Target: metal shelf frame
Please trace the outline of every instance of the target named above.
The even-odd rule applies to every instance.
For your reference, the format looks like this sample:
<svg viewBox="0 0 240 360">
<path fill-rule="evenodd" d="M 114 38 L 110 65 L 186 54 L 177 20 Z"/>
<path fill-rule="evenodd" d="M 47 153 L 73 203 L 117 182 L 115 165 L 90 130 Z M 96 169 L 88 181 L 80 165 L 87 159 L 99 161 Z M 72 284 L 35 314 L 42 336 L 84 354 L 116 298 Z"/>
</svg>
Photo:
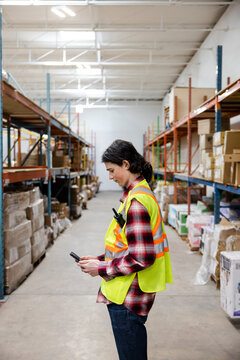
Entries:
<svg viewBox="0 0 240 360">
<path fill-rule="evenodd" d="M 188 114 L 184 118 L 174 122 L 171 128 L 166 129 L 151 140 L 150 139 L 148 130 L 148 137 L 145 133 L 144 149 L 146 160 L 150 159 L 150 152 L 151 146 L 159 141 L 160 146 L 164 146 L 164 170 L 155 171 L 156 174 L 163 175 L 165 180 L 168 173 L 167 164 L 166 145 L 169 143 L 173 144 L 174 150 L 174 202 L 177 203 L 177 181 L 186 181 L 188 185 L 188 213 L 190 213 L 191 197 L 191 184 L 195 183 L 213 187 L 214 191 L 214 218 L 216 225 L 220 220 L 220 197 L 221 191 L 224 191 L 240 195 L 240 187 L 237 187 L 204 180 L 193 176 L 196 169 L 192 170 L 192 159 L 196 152 L 192 148 L 192 133 L 197 130 L 197 120 L 209 118 L 215 119 L 215 132 L 221 131 L 221 118 L 227 116 L 230 118 L 240 114 L 240 78 L 222 90 L 222 46 L 217 46 L 217 52 L 216 95 L 206 101 L 197 109 L 191 110 L 191 79 L 189 79 L 189 94 L 188 105 L 189 103 Z M 180 139 L 187 136 L 188 140 L 188 162 L 182 174 L 177 171 L 178 162 L 177 157 L 177 147 Z M 177 108 L 177 103 L 175 100 L 175 111 Z M 177 119 L 175 114 L 175 121 Z"/>
<path fill-rule="evenodd" d="M 68 182 L 68 205 L 70 205 L 70 191 L 71 179 L 77 176 L 89 177 L 89 171 L 82 171 L 71 173 L 69 169 L 55 169 L 50 167 L 50 145 L 51 137 L 68 143 L 68 154 L 71 158 L 71 144 L 75 144 L 80 149 L 79 145 L 89 149 L 93 147 L 84 139 L 73 132 L 70 128 L 70 101 L 68 104 L 68 122 L 69 126 L 66 126 L 50 115 L 50 75 L 47 73 L 47 112 L 5 81 L 2 80 L 2 68 L 0 64 L 0 89 L 1 93 L 0 100 L 0 112 L 1 116 L 0 123 L 0 155 L 1 159 L 0 174 L 0 246 L 0 302 L 4 297 L 4 254 L 3 231 L 3 186 L 13 183 L 24 181 L 44 179 L 48 182 L 48 213 L 51 214 L 51 185 L 52 177 L 63 176 Z M 48 166 L 43 166 L 31 167 L 21 166 L 21 128 L 27 129 L 32 131 L 40 136 L 39 142 L 40 146 L 40 163 L 42 163 L 42 138 L 44 134 L 48 135 L 47 144 L 47 162 Z M 18 167 L 11 167 L 11 135 L 10 131 L 11 127 L 18 129 L 18 140 L 14 145 L 18 142 Z M 8 167 L 3 168 L 3 127 L 7 127 L 8 155 Z M 0 61 L 2 58 L 2 15 L 0 6 Z M 33 148 L 28 155 L 29 156 Z"/>
</svg>

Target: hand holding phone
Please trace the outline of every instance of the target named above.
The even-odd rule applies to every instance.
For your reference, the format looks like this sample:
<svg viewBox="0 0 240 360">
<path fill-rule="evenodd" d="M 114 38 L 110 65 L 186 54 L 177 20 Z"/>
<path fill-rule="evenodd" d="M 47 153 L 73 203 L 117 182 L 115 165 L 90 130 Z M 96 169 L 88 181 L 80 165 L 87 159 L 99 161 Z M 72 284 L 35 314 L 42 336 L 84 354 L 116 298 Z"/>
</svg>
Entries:
<svg viewBox="0 0 240 360">
<path fill-rule="evenodd" d="M 82 259 L 78 256 L 78 255 L 73 252 L 71 252 L 70 255 L 71 256 L 78 262 Z"/>
</svg>

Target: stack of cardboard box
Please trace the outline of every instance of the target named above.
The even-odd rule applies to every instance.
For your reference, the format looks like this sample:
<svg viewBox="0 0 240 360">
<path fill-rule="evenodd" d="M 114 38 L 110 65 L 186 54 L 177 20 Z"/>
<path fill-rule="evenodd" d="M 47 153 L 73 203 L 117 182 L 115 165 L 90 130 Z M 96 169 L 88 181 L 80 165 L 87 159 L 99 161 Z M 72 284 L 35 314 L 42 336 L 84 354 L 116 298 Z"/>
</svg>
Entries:
<svg viewBox="0 0 240 360">
<path fill-rule="evenodd" d="M 5 281 L 5 291 L 8 294 L 15 290 L 18 286 L 32 270 L 35 262 L 39 257 L 39 253 L 34 246 L 36 242 L 36 232 L 38 237 L 37 242 L 42 244 L 42 250 L 41 255 L 45 252 L 46 244 L 46 240 L 43 225 L 44 225 L 43 214 L 43 200 L 40 199 L 40 193 L 38 187 L 31 190 L 22 188 L 16 189 L 4 193 L 4 241 Z"/>
<path fill-rule="evenodd" d="M 44 255 L 46 251 L 46 248 L 48 245 L 47 237 L 46 237 L 44 229 L 44 208 L 43 199 L 37 198 L 38 196 L 39 195 L 35 194 L 33 200 L 36 200 L 28 206 L 26 210 L 27 216 L 27 218 L 31 221 L 32 231 L 31 241 L 32 263 L 36 263 L 36 261 L 40 259 L 42 255 Z"/>
<path fill-rule="evenodd" d="M 52 167 L 55 168 L 62 167 L 66 168 L 70 168 L 71 166 L 71 159 L 68 158 L 70 157 L 66 154 L 64 149 L 57 149 L 59 150 L 54 150 L 52 154 Z"/>
<path fill-rule="evenodd" d="M 75 185 L 72 185 L 71 188 L 71 207 L 70 212 L 71 210 L 71 216 L 72 214 L 73 218 L 77 218 L 81 216 L 82 212 L 82 197 L 80 193 L 80 189 L 79 186 Z"/>
</svg>

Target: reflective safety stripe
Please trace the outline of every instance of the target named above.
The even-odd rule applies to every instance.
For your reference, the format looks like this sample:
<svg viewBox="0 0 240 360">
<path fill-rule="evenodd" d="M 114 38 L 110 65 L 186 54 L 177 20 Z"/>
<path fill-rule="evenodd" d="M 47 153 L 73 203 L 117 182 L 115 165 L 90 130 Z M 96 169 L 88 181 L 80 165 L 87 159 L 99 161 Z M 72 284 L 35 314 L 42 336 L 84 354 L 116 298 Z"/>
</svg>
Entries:
<svg viewBox="0 0 240 360">
<path fill-rule="evenodd" d="M 107 248 L 106 246 L 105 253 L 105 260 L 114 260 L 112 259 L 117 258 L 127 255 L 129 253 L 128 250 L 120 251 L 116 253 L 115 251 L 111 251 L 108 246 Z"/>
</svg>

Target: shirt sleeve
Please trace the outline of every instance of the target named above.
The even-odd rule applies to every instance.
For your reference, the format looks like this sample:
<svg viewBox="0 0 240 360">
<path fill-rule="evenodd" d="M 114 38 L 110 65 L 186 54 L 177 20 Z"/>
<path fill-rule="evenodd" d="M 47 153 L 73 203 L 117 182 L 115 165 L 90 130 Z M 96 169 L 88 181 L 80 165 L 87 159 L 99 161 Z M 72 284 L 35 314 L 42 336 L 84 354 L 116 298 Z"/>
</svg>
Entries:
<svg viewBox="0 0 240 360">
<path fill-rule="evenodd" d="M 142 270 L 152 265 L 155 260 L 155 252 L 151 227 L 149 214 L 146 208 L 139 202 L 135 199 L 133 199 L 130 206 L 127 216 L 127 221 L 125 229 L 125 233 L 128 243 L 128 254 L 122 257 L 109 261 L 101 261 L 98 269 L 99 275 L 103 277 L 105 280 L 109 280 L 117 276 L 122 276 L 131 274 Z"/>
</svg>

